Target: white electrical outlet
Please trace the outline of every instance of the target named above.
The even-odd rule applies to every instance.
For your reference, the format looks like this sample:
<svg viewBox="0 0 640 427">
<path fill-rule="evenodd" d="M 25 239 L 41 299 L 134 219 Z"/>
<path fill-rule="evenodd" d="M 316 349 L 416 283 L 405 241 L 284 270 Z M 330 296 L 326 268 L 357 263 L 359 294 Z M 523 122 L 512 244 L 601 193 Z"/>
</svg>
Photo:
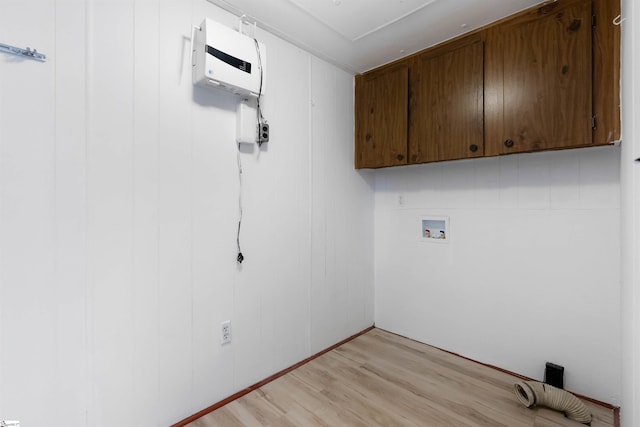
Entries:
<svg viewBox="0 0 640 427">
<path fill-rule="evenodd" d="M 231 329 L 230 320 L 228 320 L 221 323 L 221 344 L 225 344 L 230 343 L 232 339 L 231 334 Z"/>
</svg>

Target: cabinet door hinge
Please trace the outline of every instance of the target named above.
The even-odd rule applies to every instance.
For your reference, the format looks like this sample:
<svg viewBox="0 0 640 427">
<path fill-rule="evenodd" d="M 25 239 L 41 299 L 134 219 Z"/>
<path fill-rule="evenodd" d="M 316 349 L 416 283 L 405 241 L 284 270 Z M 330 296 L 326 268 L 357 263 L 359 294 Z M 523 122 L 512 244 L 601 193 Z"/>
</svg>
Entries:
<svg viewBox="0 0 640 427">
<path fill-rule="evenodd" d="M 592 27 L 596 27 L 596 22 L 597 20 L 596 15 L 592 15 L 592 18 L 591 23 Z"/>
<path fill-rule="evenodd" d="M 595 115 L 591 117 L 591 125 L 593 130 L 596 130 L 597 128 L 597 119 Z"/>
</svg>

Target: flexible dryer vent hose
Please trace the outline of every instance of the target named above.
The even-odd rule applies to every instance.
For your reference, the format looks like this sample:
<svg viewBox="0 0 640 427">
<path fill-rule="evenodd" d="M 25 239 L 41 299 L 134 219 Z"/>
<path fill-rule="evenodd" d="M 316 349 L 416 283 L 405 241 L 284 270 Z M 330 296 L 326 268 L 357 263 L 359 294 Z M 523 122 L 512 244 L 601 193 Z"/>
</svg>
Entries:
<svg viewBox="0 0 640 427">
<path fill-rule="evenodd" d="M 514 384 L 515 393 L 519 401 L 527 407 L 537 406 L 544 406 L 564 412 L 568 419 L 577 421 L 584 424 L 590 424 L 592 418 L 591 414 L 583 402 L 573 395 L 565 390 L 554 387 L 548 384 L 532 381 L 522 381 Z"/>
</svg>

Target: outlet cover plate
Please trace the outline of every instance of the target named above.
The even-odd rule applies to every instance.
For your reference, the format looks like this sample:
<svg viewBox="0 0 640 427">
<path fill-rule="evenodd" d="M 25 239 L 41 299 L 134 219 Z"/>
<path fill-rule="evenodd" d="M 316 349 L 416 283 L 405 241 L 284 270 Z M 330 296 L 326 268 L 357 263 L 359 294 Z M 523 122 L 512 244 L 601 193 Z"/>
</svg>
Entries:
<svg viewBox="0 0 640 427">
<path fill-rule="evenodd" d="M 221 323 L 221 344 L 227 344 L 231 342 L 232 338 L 231 333 L 231 329 L 230 320 L 228 320 Z"/>
</svg>

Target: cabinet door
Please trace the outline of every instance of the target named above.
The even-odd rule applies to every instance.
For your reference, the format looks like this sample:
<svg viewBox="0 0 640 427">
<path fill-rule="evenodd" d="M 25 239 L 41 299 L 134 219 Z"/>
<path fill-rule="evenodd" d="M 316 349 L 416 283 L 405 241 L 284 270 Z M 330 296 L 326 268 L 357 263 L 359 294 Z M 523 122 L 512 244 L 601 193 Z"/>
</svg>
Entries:
<svg viewBox="0 0 640 427">
<path fill-rule="evenodd" d="M 620 25 L 611 25 L 612 21 L 621 14 L 620 5 L 620 0 L 597 0 L 593 3 L 593 13 L 595 17 L 595 26 L 593 30 L 593 81 L 594 115 L 596 119 L 596 128 L 593 132 L 593 145 L 600 145 L 610 144 L 620 139 Z"/>
<path fill-rule="evenodd" d="M 509 22 L 489 29 L 486 40 L 485 73 L 485 154 L 492 155 L 591 145 L 592 139 L 592 94 L 591 1 L 582 1 L 549 4 Z"/>
<path fill-rule="evenodd" d="M 484 155 L 483 137 L 483 42 L 477 37 L 457 42 L 455 46 L 445 46 L 421 55 L 417 58 L 411 73 L 409 145 L 410 163 L 418 163 L 475 157 Z"/>
<path fill-rule="evenodd" d="M 355 117 L 356 127 L 355 150 L 355 168 L 374 168 L 407 164 L 408 72 L 407 65 L 403 65 L 370 74 L 356 76 L 355 93 Z"/>
</svg>

